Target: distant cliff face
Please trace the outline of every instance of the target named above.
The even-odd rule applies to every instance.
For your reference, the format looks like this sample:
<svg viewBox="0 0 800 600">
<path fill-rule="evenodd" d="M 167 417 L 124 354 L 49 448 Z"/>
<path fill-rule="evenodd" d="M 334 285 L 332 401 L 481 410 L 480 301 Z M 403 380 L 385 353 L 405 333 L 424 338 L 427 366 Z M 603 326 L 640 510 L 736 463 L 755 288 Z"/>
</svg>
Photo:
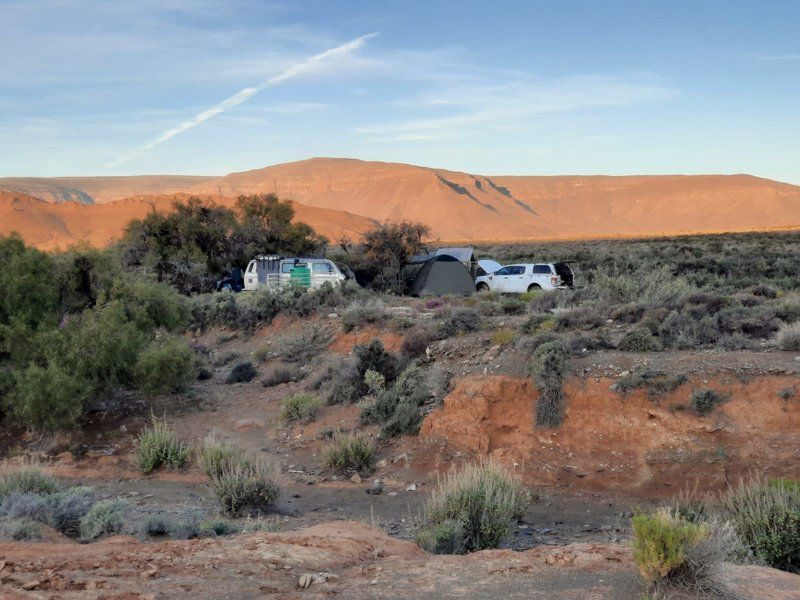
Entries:
<svg viewBox="0 0 800 600">
<path fill-rule="evenodd" d="M 57 213 L 59 219 L 70 214 L 68 228 L 74 238 L 101 245 L 118 236 L 127 219 L 156 198 L 167 210 L 171 203 L 162 199 L 173 194 L 198 195 L 232 205 L 233 199 L 242 194 L 273 193 L 297 203 L 298 216 L 328 235 L 352 237 L 377 222 L 404 221 L 422 222 L 430 227 L 432 238 L 444 241 L 501 241 L 644 236 L 800 228 L 800 187 L 746 175 L 572 176 L 488 176 L 394 163 L 372 162 L 349 159 L 316 158 L 217 177 L 153 176 L 120 177 L 0 178 L 0 189 L 74 208 Z M 48 213 L 35 235 L 45 239 L 56 216 L 52 208 L 35 204 L 24 210 Z M 0 233 L 9 231 L 10 216 L 0 224 Z M 73 216 L 73 209 L 83 212 L 83 217 Z"/>
</svg>

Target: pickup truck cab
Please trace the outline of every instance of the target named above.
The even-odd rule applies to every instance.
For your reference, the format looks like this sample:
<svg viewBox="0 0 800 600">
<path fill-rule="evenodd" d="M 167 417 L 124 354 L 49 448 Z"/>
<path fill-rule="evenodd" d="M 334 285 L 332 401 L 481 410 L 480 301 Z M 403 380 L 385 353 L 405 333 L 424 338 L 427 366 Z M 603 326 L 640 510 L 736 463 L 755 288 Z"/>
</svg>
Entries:
<svg viewBox="0 0 800 600">
<path fill-rule="evenodd" d="M 504 266 L 494 272 L 476 278 L 475 283 L 477 292 L 523 293 L 535 290 L 544 290 L 565 289 L 573 286 L 574 273 L 567 263 L 555 263 L 517 264 Z"/>
</svg>

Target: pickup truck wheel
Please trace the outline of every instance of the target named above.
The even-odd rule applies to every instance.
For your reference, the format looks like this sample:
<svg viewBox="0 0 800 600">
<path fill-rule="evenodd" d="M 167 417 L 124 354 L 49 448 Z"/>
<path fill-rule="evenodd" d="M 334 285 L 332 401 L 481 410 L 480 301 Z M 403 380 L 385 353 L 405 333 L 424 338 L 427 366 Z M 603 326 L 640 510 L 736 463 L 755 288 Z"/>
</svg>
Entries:
<svg viewBox="0 0 800 600">
<path fill-rule="evenodd" d="M 490 291 L 489 287 L 486 283 L 482 282 L 478 284 L 477 288 L 477 292 L 482 293 L 487 293 Z"/>
<path fill-rule="evenodd" d="M 538 284 L 535 283 L 528 286 L 527 291 L 530 292 L 538 290 L 540 290 L 543 288 Z"/>
</svg>

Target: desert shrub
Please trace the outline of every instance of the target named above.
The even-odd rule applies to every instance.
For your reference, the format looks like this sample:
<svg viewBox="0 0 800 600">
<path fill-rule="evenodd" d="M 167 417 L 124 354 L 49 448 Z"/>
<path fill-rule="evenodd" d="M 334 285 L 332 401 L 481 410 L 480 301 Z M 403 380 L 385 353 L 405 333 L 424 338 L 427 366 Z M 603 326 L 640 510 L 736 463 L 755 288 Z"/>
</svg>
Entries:
<svg viewBox="0 0 800 600">
<path fill-rule="evenodd" d="M 379 301 L 373 299 L 364 301 L 357 301 L 353 303 L 344 310 L 341 317 L 341 322 L 343 331 L 348 332 L 368 324 L 381 324 L 386 320 L 387 314 L 384 305 Z"/>
<path fill-rule="evenodd" d="M 164 515 L 155 515 L 148 518 L 141 524 L 140 533 L 142 537 L 156 537 L 168 535 L 174 526 L 174 523 L 169 518 Z"/>
<path fill-rule="evenodd" d="M 440 326 L 440 335 L 445 338 L 477 331 L 481 325 L 481 318 L 477 311 L 467 308 L 457 308 L 449 312 Z"/>
<path fill-rule="evenodd" d="M 46 497 L 47 515 L 47 523 L 65 535 L 76 538 L 80 533 L 80 524 L 82 519 L 90 510 L 94 503 L 93 490 L 88 487 L 74 487 L 64 491 L 51 494 Z"/>
<path fill-rule="evenodd" d="M 775 310 L 770 306 L 758 306 L 748 307 L 739 305 L 724 308 L 717 313 L 716 318 L 718 328 L 721 333 L 731 333 L 740 332 L 750 337 L 759 338 L 766 338 L 779 329 L 780 325 L 775 315 Z"/>
<path fill-rule="evenodd" d="M 682 297 L 693 291 L 692 287 L 683 277 L 678 277 L 666 266 L 642 269 L 634 272 L 622 272 L 617 269 L 605 270 L 599 270 L 595 272 L 592 287 L 600 306 L 610 306 L 631 303 L 635 303 L 646 306 L 668 306 L 674 304 Z"/>
<path fill-rule="evenodd" d="M 453 519 L 448 519 L 421 529 L 416 533 L 415 538 L 416 543 L 425 551 L 434 554 L 464 554 L 467 552 L 466 545 L 466 534 L 464 525 L 461 521 Z"/>
<path fill-rule="evenodd" d="M 737 332 L 732 334 L 724 334 L 720 336 L 716 343 L 717 347 L 730 351 L 739 350 L 750 349 L 754 347 L 754 341 L 743 333 Z"/>
<path fill-rule="evenodd" d="M 544 332 L 553 331 L 557 325 L 555 318 L 552 315 L 539 313 L 530 316 L 522 326 L 522 331 L 527 334 L 534 335 Z"/>
<path fill-rule="evenodd" d="M 405 333 L 401 346 L 402 353 L 410 357 L 417 357 L 423 354 L 436 337 L 434 332 L 428 328 L 424 327 L 414 327 Z"/>
<path fill-rule="evenodd" d="M 372 470 L 375 458 L 375 448 L 368 440 L 356 435 L 342 434 L 335 436 L 333 441 L 324 452 L 324 462 L 327 467 L 339 471 L 360 471 L 367 472 Z"/>
<path fill-rule="evenodd" d="M 201 537 L 206 533 L 201 526 L 200 516 L 196 513 L 191 513 L 179 521 L 175 521 L 170 523 L 169 533 L 172 538 L 182 540 L 194 539 Z"/>
<path fill-rule="evenodd" d="M 709 594 L 716 597 L 722 590 L 717 577 L 719 567 L 722 563 L 743 558 L 744 548 L 730 523 L 714 520 L 690 522 L 673 510 L 662 508 L 651 514 L 640 514 L 633 517 L 633 555 L 641 573 L 652 589 L 660 591 L 672 588 L 705 596 Z"/>
<path fill-rule="evenodd" d="M 689 405 L 692 410 L 697 414 L 701 416 L 707 415 L 714 410 L 715 407 L 724 402 L 727 398 L 716 391 L 706 388 L 693 390 L 690 396 Z"/>
<path fill-rule="evenodd" d="M 177 292 L 175 288 L 166 283 L 161 283 L 126 273 L 116 279 L 106 293 L 100 295 L 99 300 L 101 304 L 105 301 L 116 301 L 122 303 L 129 320 L 137 324 L 140 329 L 149 332 L 161 327 L 171 332 L 182 329 L 190 322 L 191 311 L 188 299 Z"/>
<path fill-rule="evenodd" d="M 419 431 L 421 420 L 419 409 L 431 395 L 430 387 L 424 376 L 422 369 L 416 364 L 410 364 L 398 378 L 392 388 L 378 393 L 376 401 L 364 409 L 361 416 L 362 424 L 382 423 L 381 435 L 385 437 L 395 437 L 401 435 L 416 435 Z"/>
<path fill-rule="evenodd" d="M 285 422 L 298 421 L 305 424 L 314 421 L 319 410 L 324 403 L 318 397 L 305 393 L 300 393 L 284 398 L 281 403 L 281 417 Z"/>
<path fill-rule="evenodd" d="M 788 386 L 781 389 L 778 393 L 779 398 L 786 401 L 793 399 L 796 395 L 796 388 L 793 386 Z"/>
<path fill-rule="evenodd" d="M 219 475 L 228 464 L 241 461 L 246 462 L 250 460 L 246 453 L 240 448 L 224 440 L 220 439 L 213 434 L 209 434 L 204 440 L 202 445 L 197 452 L 197 459 L 199 467 L 208 478 Z"/>
<path fill-rule="evenodd" d="M 196 356 L 184 338 L 178 336 L 168 335 L 156 339 L 147 346 L 139 356 L 136 365 L 136 377 L 139 388 L 150 394 L 178 393 L 186 390 L 195 380 L 198 374 Z"/>
<path fill-rule="evenodd" d="M 774 287 L 764 284 L 757 284 L 750 287 L 747 291 L 751 294 L 769 299 L 773 299 L 777 297 L 778 291 Z"/>
<path fill-rule="evenodd" d="M 771 567 L 791 572 L 800 572 L 800 486 L 773 486 L 760 479 L 754 479 L 750 481 L 741 481 L 724 492 L 717 498 L 717 510 L 721 517 L 730 521 L 744 545 L 750 549 L 755 559 Z"/>
<path fill-rule="evenodd" d="M 444 552 L 448 550 L 466 552 L 498 547 L 515 520 L 521 518 L 530 501 L 530 495 L 521 484 L 506 468 L 492 461 L 486 461 L 476 464 L 470 464 L 458 469 L 451 469 L 439 483 L 438 487 L 431 493 L 424 509 L 424 524 L 418 538 L 431 549 Z"/>
<path fill-rule="evenodd" d="M 101 500 L 93 505 L 86 515 L 80 520 L 80 535 L 82 540 L 87 541 L 93 540 L 103 535 L 113 535 L 119 533 L 122 529 L 125 523 L 125 516 L 128 509 L 128 504 L 121 500 Z"/>
<path fill-rule="evenodd" d="M 298 381 L 302 378 L 304 374 L 298 367 L 292 366 L 276 366 L 263 378 L 261 382 L 264 387 L 270 387 L 286 383 Z"/>
<path fill-rule="evenodd" d="M 506 329 L 495 331 L 492 335 L 492 340 L 495 344 L 503 346 L 509 344 L 515 340 L 517 335 L 515 331 Z"/>
<path fill-rule="evenodd" d="M 54 362 L 49 362 L 44 368 L 32 363 L 27 368 L 13 372 L 14 384 L 13 390 L 3 402 L 3 407 L 13 419 L 31 428 L 49 431 L 75 425 L 83 413 L 88 396 L 86 383 Z"/>
<path fill-rule="evenodd" d="M 706 525 L 686 522 L 663 509 L 653 514 L 643 514 L 635 515 L 632 520 L 633 530 L 633 555 L 642 575 L 650 584 L 667 577 L 685 563 L 687 550 L 708 534 Z"/>
<path fill-rule="evenodd" d="M 717 323 L 712 317 L 706 315 L 698 318 L 673 310 L 663 321 L 659 329 L 659 337 L 664 345 L 671 348 L 686 349 L 699 347 L 715 343 L 720 336 Z"/>
<path fill-rule="evenodd" d="M 386 379 L 382 373 L 371 369 L 369 369 L 365 372 L 364 381 L 371 394 L 379 394 L 385 391 L 386 383 Z"/>
<path fill-rule="evenodd" d="M 777 337 L 778 346 L 781 350 L 790 351 L 796 351 L 800 350 L 800 323 L 793 323 L 788 325 L 784 325 L 779 331 Z"/>
<path fill-rule="evenodd" d="M 539 396 L 536 406 L 536 426 L 541 427 L 558 427 L 563 421 L 565 411 L 563 391 L 563 382 L 566 371 L 568 352 L 563 343 L 559 341 L 554 341 L 543 344 L 537 348 L 534 354 L 531 370 L 534 383 L 539 391 Z"/>
<path fill-rule="evenodd" d="M 0 476 L 0 499 L 12 493 L 29 494 L 49 494 L 54 493 L 59 489 L 55 479 L 42 473 L 40 470 L 32 468 L 23 468 Z"/>
<path fill-rule="evenodd" d="M 162 466 L 171 469 L 180 470 L 188 465 L 191 455 L 191 446 L 179 440 L 174 432 L 168 426 L 165 420 L 153 417 L 150 424 L 141 430 L 138 438 L 137 463 L 141 471 L 145 474 L 149 474 Z"/>
<path fill-rule="evenodd" d="M 796 299 L 792 300 L 787 299 L 776 305 L 776 316 L 778 318 L 786 323 L 794 323 L 800 320 L 800 303 Z"/>
<path fill-rule="evenodd" d="M 670 393 L 688 381 L 687 377 L 683 374 L 670 376 L 665 373 L 645 367 L 638 367 L 627 375 L 618 379 L 612 387 L 613 390 L 623 394 L 627 394 L 636 389 L 645 388 L 649 397 L 653 397 L 662 396 Z"/>
<path fill-rule="evenodd" d="M 24 518 L 22 519 L 13 519 L 0 522 L 0 539 L 6 539 L 14 541 L 36 541 L 41 539 L 41 529 L 38 523 L 31 519 Z"/>
<path fill-rule="evenodd" d="M 223 536 L 235 534 L 241 531 L 240 527 L 236 523 L 223 519 L 213 519 L 213 520 L 202 522 L 200 525 L 200 530 L 204 533 L 215 536 Z"/>
<path fill-rule="evenodd" d="M 508 315 L 515 315 L 524 314 L 526 311 L 526 303 L 520 298 L 513 296 L 505 296 L 500 301 L 500 309 L 503 314 Z"/>
<path fill-rule="evenodd" d="M 600 326 L 603 322 L 603 316 L 596 310 L 589 307 L 579 307 L 559 312 L 556 316 L 556 322 L 559 329 L 568 329 L 572 328 L 589 329 Z"/>
<path fill-rule="evenodd" d="M 288 334 L 280 338 L 276 341 L 277 355 L 282 359 L 288 362 L 305 362 L 320 354 L 327 348 L 331 340 L 331 334 L 317 324 L 311 324 L 301 328 L 298 332 Z"/>
<path fill-rule="evenodd" d="M 335 368 L 331 374 L 331 383 L 328 398 L 328 404 L 349 403 L 357 401 L 367 394 L 369 390 L 364 379 L 367 370 L 373 370 L 383 375 L 387 384 L 392 384 L 398 375 L 399 363 L 397 357 L 385 350 L 380 340 L 374 339 L 368 344 L 355 346 L 353 350 L 354 356 L 352 360 Z"/>
<path fill-rule="evenodd" d="M 257 371 L 250 361 L 242 361 L 236 363 L 229 374 L 226 379 L 226 383 L 231 384 L 235 383 L 250 382 L 258 375 Z"/>
<path fill-rule="evenodd" d="M 661 350 L 661 345 L 657 338 L 655 338 L 650 330 L 642 327 L 637 327 L 627 332 L 619 342 L 618 349 L 625 351 L 638 352 L 650 352 Z"/>
<path fill-rule="evenodd" d="M 556 308 L 558 299 L 558 292 L 552 291 L 535 293 L 529 303 L 529 309 L 535 313 L 547 313 Z"/>
<path fill-rule="evenodd" d="M 247 457 L 243 459 L 222 461 L 218 472 L 212 472 L 210 476 L 210 487 L 217 498 L 224 512 L 231 515 L 236 515 L 246 511 L 257 511 L 264 510 L 277 499 L 280 489 L 275 480 L 275 472 L 273 467 L 260 457 Z"/>
</svg>

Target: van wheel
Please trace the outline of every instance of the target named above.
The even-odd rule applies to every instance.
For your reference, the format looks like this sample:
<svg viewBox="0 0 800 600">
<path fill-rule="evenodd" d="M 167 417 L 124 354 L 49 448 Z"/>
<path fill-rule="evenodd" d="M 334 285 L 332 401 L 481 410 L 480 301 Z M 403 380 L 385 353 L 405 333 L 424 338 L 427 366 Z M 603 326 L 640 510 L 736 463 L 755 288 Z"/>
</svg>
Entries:
<svg viewBox="0 0 800 600">
<path fill-rule="evenodd" d="M 530 292 L 540 290 L 543 288 L 538 284 L 535 283 L 528 286 L 527 291 Z"/>
<path fill-rule="evenodd" d="M 477 292 L 482 293 L 487 293 L 490 291 L 489 287 L 486 283 L 482 282 L 477 286 Z"/>
</svg>

